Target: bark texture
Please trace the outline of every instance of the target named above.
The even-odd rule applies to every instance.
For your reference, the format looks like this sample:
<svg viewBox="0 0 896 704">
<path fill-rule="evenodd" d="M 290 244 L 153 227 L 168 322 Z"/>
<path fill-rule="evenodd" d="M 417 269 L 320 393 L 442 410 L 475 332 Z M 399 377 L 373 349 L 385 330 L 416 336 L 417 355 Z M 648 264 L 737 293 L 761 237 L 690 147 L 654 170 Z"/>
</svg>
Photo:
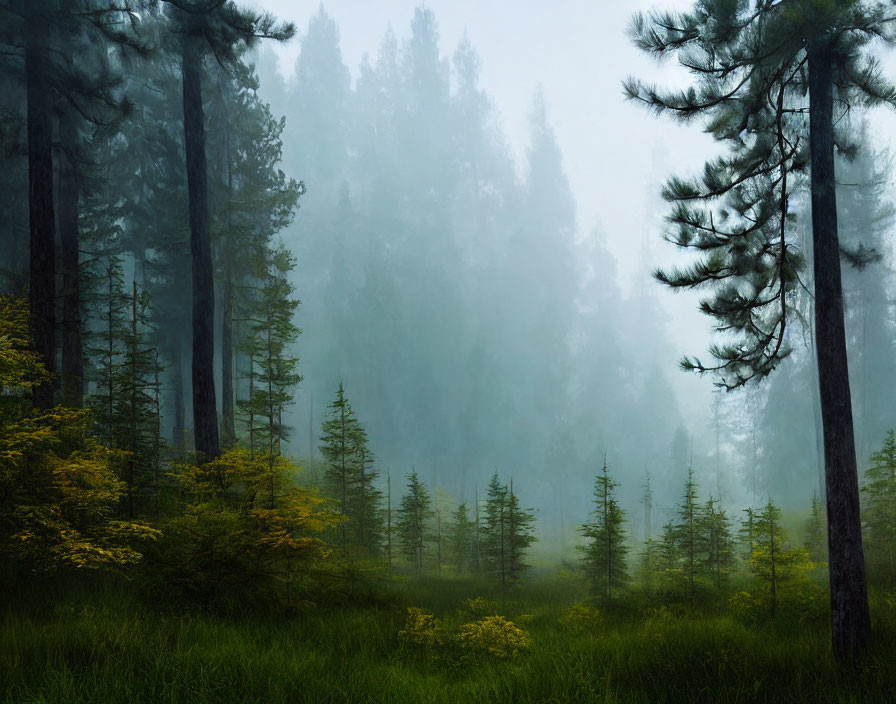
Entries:
<svg viewBox="0 0 896 704">
<path fill-rule="evenodd" d="M 60 153 L 58 189 L 58 226 L 60 238 L 63 282 L 62 358 L 61 362 L 62 404 L 71 407 L 82 407 L 84 383 L 80 301 L 78 204 L 79 189 L 77 168 L 72 153 Z M 77 139 L 77 129 L 73 121 L 73 117 L 69 115 L 62 118 L 60 134 L 63 147 L 74 145 Z"/>
<path fill-rule="evenodd" d="M 864 649 L 868 641 L 870 626 L 860 515 L 859 494 L 844 322 L 835 187 L 833 112 L 832 56 L 829 46 L 812 47 L 809 53 L 811 192 L 815 287 L 815 328 L 824 447 L 833 650 L 838 658 L 843 659 Z"/>
<path fill-rule="evenodd" d="M 192 292 L 192 377 L 194 438 L 197 458 L 200 463 L 213 459 L 219 455 L 219 444 L 214 376 L 214 278 L 208 218 L 207 183 L 204 124 L 201 87 L 201 54 L 195 38 L 184 36 L 182 58 L 183 98 L 185 142 L 191 240 Z"/>
<path fill-rule="evenodd" d="M 25 63 L 27 100 L 29 230 L 29 285 L 30 331 L 34 348 L 41 357 L 47 370 L 52 374 L 56 372 L 55 329 L 55 220 L 53 196 L 53 179 L 51 97 L 45 79 L 45 58 L 48 54 L 48 47 L 41 20 L 33 8 L 27 17 L 27 34 Z M 33 388 L 33 401 L 36 408 L 49 409 L 54 405 L 54 381 L 48 381 Z"/>
</svg>

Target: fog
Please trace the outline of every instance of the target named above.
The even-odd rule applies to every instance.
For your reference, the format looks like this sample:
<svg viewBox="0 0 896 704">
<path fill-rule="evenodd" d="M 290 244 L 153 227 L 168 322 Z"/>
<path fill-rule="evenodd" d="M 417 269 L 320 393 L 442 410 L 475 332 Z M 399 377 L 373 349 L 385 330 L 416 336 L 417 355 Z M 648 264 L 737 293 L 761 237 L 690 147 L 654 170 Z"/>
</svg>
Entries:
<svg viewBox="0 0 896 704">
<path fill-rule="evenodd" d="M 786 338 L 793 352 L 767 380 L 728 393 L 715 388 L 713 378 L 679 370 L 682 355 L 708 356 L 714 322 L 699 312 L 700 291 L 673 292 L 653 278 L 654 271 L 692 261 L 671 244 L 661 188 L 671 175 L 695 175 L 721 150 L 698 122 L 674 123 L 624 98 L 622 83 L 630 75 L 663 86 L 686 86 L 690 78 L 675 62 L 656 63 L 633 45 L 627 31 L 634 13 L 655 7 L 653 0 L 615 3 L 430 2 L 333 0 L 319 7 L 272 0 L 262 6 L 299 30 L 291 42 L 264 42 L 247 57 L 259 81 L 239 62 L 205 60 L 204 75 L 213 284 L 214 375 L 220 424 L 245 423 L 258 372 L 255 339 L 266 331 L 249 310 L 259 304 L 260 266 L 276 285 L 287 276 L 296 297 L 297 341 L 281 320 L 302 381 L 285 387 L 269 425 L 311 476 L 321 471 L 321 426 L 340 383 L 365 429 L 382 486 L 391 474 L 394 504 L 409 471 L 457 502 L 474 501 L 496 470 L 536 512 L 540 551 L 568 559 L 590 507 L 594 475 L 606 460 L 612 469 L 633 540 L 648 537 L 673 515 L 692 467 L 703 499 L 718 498 L 731 516 L 771 498 L 795 516 L 807 511 L 813 492 L 823 492 L 810 272 L 803 272 Z M 82 239 L 72 267 L 83 279 L 83 318 L 86 405 L 97 406 L 116 356 L 124 356 L 122 324 L 131 284 L 142 286 L 149 297 L 145 334 L 159 354 L 160 429 L 177 446 L 190 434 L 189 230 L 179 55 L 167 47 L 153 64 L 109 51 L 89 66 L 99 76 L 123 74 L 92 102 L 75 96 L 72 160 L 83 164 L 74 217 Z M 894 420 L 894 310 L 892 181 L 887 138 L 896 127 L 893 115 L 856 109 L 843 124 L 862 146 L 855 162 L 838 161 L 841 234 L 844 245 L 871 247 L 882 256 L 860 271 L 844 266 L 847 332 L 860 474 Z M 12 245 L 0 253 L 5 290 L 21 290 L 28 266 L 24 80 L 10 71 L 3 100 L 5 233 Z M 811 256 L 806 187 L 793 195 L 790 246 Z M 295 256 L 295 268 L 276 262 L 277 242 Z M 654 500 L 649 511 L 642 501 L 648 475 Z M 147 37 L 161 19 L 146 11 Z M 67 335 L 64 323 L 49 338 Z"/>
<path fill-rule="evenodd" d="M 681 260 L 674 247 L 663 241 L 666 207 L 658 193 L 668 175 L 695 173 L 718 149 L 697 125 L 672 124 L 623 99 L 621 81 L 631 74 L 662 85 L 683 85 L 685 75 L 677 66 L 652 62 L 631 45 L 625 31 L 633 13 L 653 7 L 651 2 L 506 6 L 501 3 L 332 3 L 298 13 L 294 4 L 273 2 L 265 7 L 299 25 L 298 41 L 262 50 L 257 59 L 262 95 L 286 121 L 283 168 L 309 187 L 294 223 L 282 236 L 299 258 L 294 281 L 299 295 L 303 381 L 292 414 L 294 452 L 303 456 L 317 443 L 315 427 L 340 381 L 368 430 L 380 467 L 400 476 L 414 467 L 429 482 L 469 501 L 495 469 L 513 479 L 524 502 L 537 508 L 542 545 L 565 554 L 588 510 L 592 477 L 606 455 L 636 536 L 645 534 L 642 482 L 649 471 L 654 490 L 653 531 L 675 510 L 689 465 L 694 467 L 703 497 L 718 496 L 732 513 L 771 496 L 783 506 L 803 511 L 820 483 L 812 355 L 806 332 L 793 329 L 796 352 L 777 374 L 755 388 L 728 393 L 714 391 L 712 379 L 679 372 L 676 361 L 684 354 L 704 355 L 712 323 L 697 311 L 697 293 L 673 294 L 652 279 L 652 270 Z M 892 419 L 872 418 L 857 408 L 861 468 Z"/>
</svg>

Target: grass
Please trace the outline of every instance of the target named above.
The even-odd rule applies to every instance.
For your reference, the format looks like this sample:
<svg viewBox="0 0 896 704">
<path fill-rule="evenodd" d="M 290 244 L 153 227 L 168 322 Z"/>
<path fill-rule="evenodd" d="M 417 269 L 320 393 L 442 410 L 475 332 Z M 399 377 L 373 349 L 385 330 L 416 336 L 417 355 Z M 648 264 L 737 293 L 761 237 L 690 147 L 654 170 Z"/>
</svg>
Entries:
<svg viewBox="0 0 896 704">
<path fill-rule="evenodd" d="M 316 607 L 291 616 L 260 615 L 225 618 L 201 614 L 175 614 L 148 607 L 121 583 L 103 582 L 61 587 L 38 598 L 14 596 L 0 615 L 0 700 L 7 702 L 179 702 L 200 703 L 291 702 L 605 702 L 657 704 L 677 702 L 736 703 L 752 702 L 875 703 L 891 701 L 896 687 L 896 624 L 888 606 L 876 609 L 876 645 L 861 663 L 839 669 L 830 659 L 828 630 L 823 623 L 745 626 L 720 609 L 707 614 L 650 609 L 604 617 L 597 628 L 574 631 L 561 623 L 566 610 L 583 596 L 582 584 L 571 578 L 538 577 L 500 607 L 508 618 L 524 620 L 533 642 L 531 650 L 514 659 L 463 658 L 450 648 L 433 651 L 403 647 L 397 637 L 409 605 L 425 607 L 451 629 L 466 619 L 458 612 L 467 598 L 478 595 L 497 600 L 501 597 L 484 585 L 456 579 L 395 582 L 383 603 L 361 607 Z"/>
</svg>

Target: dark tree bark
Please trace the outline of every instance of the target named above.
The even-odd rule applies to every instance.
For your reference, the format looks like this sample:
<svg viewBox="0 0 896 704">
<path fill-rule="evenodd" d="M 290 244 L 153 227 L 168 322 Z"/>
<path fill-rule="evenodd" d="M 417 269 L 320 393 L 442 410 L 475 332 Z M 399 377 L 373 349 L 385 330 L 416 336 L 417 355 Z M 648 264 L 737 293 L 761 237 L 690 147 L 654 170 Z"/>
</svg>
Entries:
<svg viewBox="0 0 896 704">
<path fill-rule="evenodd" d="M 204 123 L 201 88 L 201 54 L 195 38 L 185 35 L 183 41 L 182 64 L 184 125 L 191 239 L 193 352 L 192 357 L 192 383 L 195 450 L 200 463 L 213 459 L 219 455 L 219 445 L 214 374 L 214 277 L 208 219 L 207 184 Z"/>
<path fill-rule="evenodd" d="M 48 50 L 40 16 L 32 15 L 27 18 L 27 33 L 25 62 L 27 102 L 29 229 L 30 235 L 29 276 L 30 331 L 34 348 L 41 357 L 48 372 L 55 375 L 55 220 L 53 194 L 51 95 L 44 79 L 44 63 Z M 37 408 L 50 409 L 54 402 L 54 382 L 48 381 L 33 388 L 33 403 Z"/>
<path fill-rule="evenodd" d="M 232 447 L 236 441 L 234 398 L 233 328 L 233 307 L 234 287 L 233 283 L 232 218 L 233 180 L 229 129 L 225 118 L 225 136 L 226 140 L 225 151 L 228 190 L 227 211 L 227 235 L 225 239 L 224 278 L 222 325 L 221 373 L 222 381 L 222 440 L 224 447 Z"/>
<path fill-rule="evenodd" d="M 176 346 L 174 370 L 174 423 L 172 435 L 172 444 L 176 447 L 183 448 L 185 439 L 185 411 L 184 388 L 183 377 L 184 373 L 183 366 L 183 356 L 184 352 L 182 344 L 179 340 Z"/>
<path fill-rule="evenodd" d="M 62 357 L 61 361 L 62 405 L 81 408 L 83 404 L 83 361 L 80 306 L 78 205 L 79 192 L 78 175 L 72 154 L 61 153 L 58 184 L 58 227 L 60 236 L 63 283 Z M 60 134 L 63 147 L 74 145 L 77 139 L 77 129 L 71 115 L 62 117 Z"/>
<path fill-rule="evenodd" d="M 232 447 L 236 442 L 233 379 L 234 374 L 233 355 L 233 289 L 231 256 L 229 251 L 226 256 L 225 267 L 225 277 L 223 297 L 221 368 L 222 376 L 222 444 L 226 447 Z"/>
<path fill-rule="evenodd" d="M 824 444 L 833 650 L 836 656 L 842 659 L 860 651 L 867 646 L 870 625 L 860 515 L 859 495 L 844 323 L 835 187 L 835 167 L 834 162 L 832 58 L 830 46 L 815 46 L 809 52 L 811 195 L 814 254 L 816 342 Z"/>
</svg>

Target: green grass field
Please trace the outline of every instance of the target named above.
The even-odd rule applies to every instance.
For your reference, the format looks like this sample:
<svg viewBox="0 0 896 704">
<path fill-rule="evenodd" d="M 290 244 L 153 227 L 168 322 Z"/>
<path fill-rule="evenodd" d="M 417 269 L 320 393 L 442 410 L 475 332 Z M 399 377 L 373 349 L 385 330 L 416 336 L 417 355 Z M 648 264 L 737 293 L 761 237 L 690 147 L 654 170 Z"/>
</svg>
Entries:
<svg viewBox="0 0 896 704">
<path fill-rule="evenodd" d="M 572 629 L 562 620 L 568 608 L 585 596 L 582 584 L 572 577 L 538 576 L 510 600 L 476 582 L 449 579 L 397 580 L 383 599 L 363 607 L 311 605 L 295 614 L 223 616 L 167 612 L 145 606 L 124 584 L 107 581 L 51 589 L 40 598 L 12 593 L 0 619 L 0 696 L 4 702 L 172 702 L 221 704 L 241 702 L 438 702 L 468 704 L 476 702 L 618 702 L 622 703 L 705 702 L 714 704 L 756 702 L 891 702 L 896 696 L 896 627 L 889 606 L 874 609 L 876 636 L 873 651 L 860 663 L 838 668 L 830 657 L 825 623 L 744 625 L 731 618 L 723 605 L 709 613 L 656 609 L 644 604 L 615 615 L 603 615 L 595 627 Z M 441 620 L 447 634 L 466 620 L 460 612 L 467 598 L 479 595 L 497 601 L 503 614 L 528 630 L 533 645 L 514 659 L 464 655 L 447 636 L 441 648 L 410 647 L 399 640 L 409 606 L 421 606 Z"/>
</svg>

